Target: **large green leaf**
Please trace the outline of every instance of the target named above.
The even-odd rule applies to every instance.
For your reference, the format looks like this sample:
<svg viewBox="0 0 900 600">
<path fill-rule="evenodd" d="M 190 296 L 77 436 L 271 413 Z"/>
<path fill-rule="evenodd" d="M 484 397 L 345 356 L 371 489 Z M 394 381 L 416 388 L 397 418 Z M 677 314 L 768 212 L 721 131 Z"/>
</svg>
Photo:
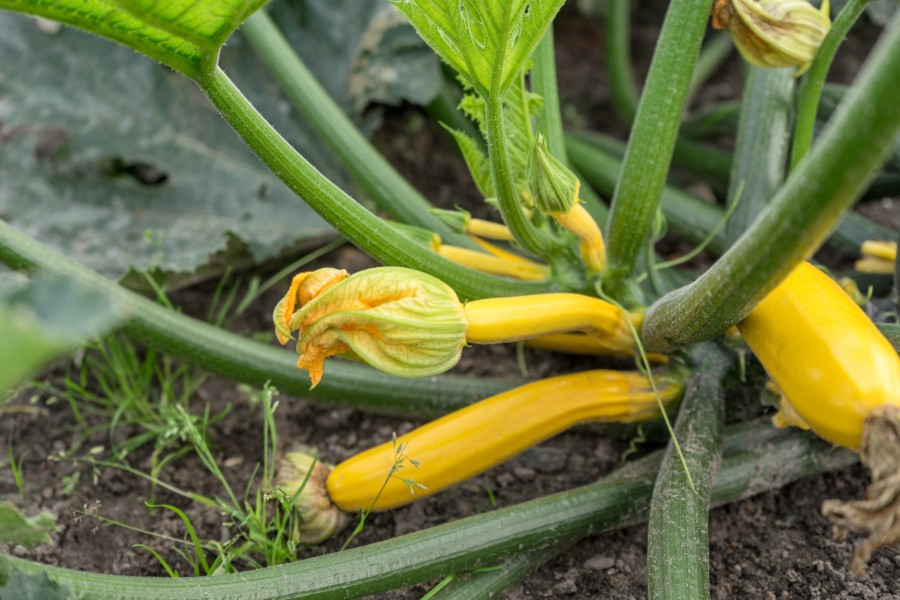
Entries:
<svg viewBox="0 0 900 600">
<path fill-rule="evenodd" d="M 332 230 L 254 157 L 191 82 L 122 47 L 66 27 L 53 37 L 41 32 L 29 18 L 0 13 L 0 177 L 0 214 L 18 227 L 90 267 L 112 277 L 119 277 L 130 267 L 141 269 L 153 266 L 176 272 L 191 272 L 208 261 L 209 255 L 225 248 L 230 234 L 245 242 L 256 260 L 267 259 L 298 240 L 331 235 Z M 236 51 L 224 53 L 223 64 L 269 120 L 332 180 L 341 181 L 336 163 L 289 111 L 275 83 L 246 48 L 235 39 Z"/>
<path fill-rule="evenodd" d="M 39 279 L 23 285 L 5 276 L 0 280 L 0 378 L 0 392 L 5 391 L 36 372 L 49 361 L 82 342 L 107 332 L 125 316 L 115 309 L 105 297 L 95 292 L 86 291 L 68 279 Z"/>
<path fill-rule="evenodd" d="M 358 119 L 358 114 L 370 101 L 395 105 L 405 100 L 420 105 L 428 104 L 439 93 L 442 84 L 439 59 L 418 36 L 415 31 L 386 0 L 276 0 L 267 9 L 293 48 L 312 71 L 320 83 L 346 112 Z"/>
<path fill-rule="evenodd" d="M 216 66 L 220 47 L 240 23 L 267 1 L 264 0 L 0 0 L 0 8 L 29 13 L 69 24 L 116 41 L 150 56 L 192 78 L 198 78 L 210 73 Z"/>
</svg>

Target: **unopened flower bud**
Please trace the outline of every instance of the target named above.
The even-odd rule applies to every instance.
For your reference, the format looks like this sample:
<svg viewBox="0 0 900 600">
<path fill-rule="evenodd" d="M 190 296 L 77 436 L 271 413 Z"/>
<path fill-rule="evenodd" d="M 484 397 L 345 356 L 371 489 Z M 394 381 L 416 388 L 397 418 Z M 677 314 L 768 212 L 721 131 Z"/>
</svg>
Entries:
<svg viewBox="0 0 900 600">
<path fill-rule="evenodd" d="M 390 374 L 408 377 L 428 376 L 445 371 L 458 363 L 468 326 L 463 308 L 454 291 L 443 282 L 427 274 L 401 267 L 383 267 L 365 270 L 347 277 L 345 271 L 324 269 L 296 276 L 288 293 L 279 303 L 273 316 L 279 340 L 285 343 L 292 332 L 298 331 L 297 351 L 300 355 L 297 367 L 309 370 L 313 388 L 322 378 L 325 358 L 336 355 L 358 359 Z"/>
<path fill-rule="evenodd" d="M 717 29 L 728 29 L 737 48 L 748 62 L 759 67 L 797 67 L 797 76 L 806 71 L 813 61 L 824 38 L 831 26 L 828 0 L 823 0 L 821 9 L 817 9 L 805 0 L 716 0 L 713 12 L 713 27 Z"/>
<path fill-rule="evenodd" d="M 538 209 L 545 214 L 566 213 L 579 201 L 580 182 L 575 174 L 551 154 L 542 135 L 538 135 L 532 150 L 528 167 L 528 183 Z"/>
<path fill-rule="evenodd" d="M 528 174 L 529 184 L 534 195 L 535 203 L 539 210 L 552 216 L 560 226 L 569 231 L 579 238 L 581 255 L 590 270 L 599 271 L 605 266 L 606 252 L 602 232 L 594 219 L 581 204 L 579 196 L 580 182 L 575 174 L 549 152 L 543 136 L 539 135 L 533 148 L 529 164 Z"/>
</svg>

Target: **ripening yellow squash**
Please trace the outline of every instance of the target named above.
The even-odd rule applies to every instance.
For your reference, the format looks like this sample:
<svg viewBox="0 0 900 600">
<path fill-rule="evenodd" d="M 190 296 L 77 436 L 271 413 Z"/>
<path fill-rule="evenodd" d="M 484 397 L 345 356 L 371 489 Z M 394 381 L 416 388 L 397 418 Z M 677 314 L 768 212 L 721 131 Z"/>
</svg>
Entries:
<svg viewBox="0 0 900 600">
<path fill-rule="evenodd" d="M 348 512 L 372 509 L 377 511 L 395 508 L 445 489 L 501 463 L 532 446 L 577 424 L 588 422 L 633 422 L 660 417 L 658 403 L 648 378 L 641 373 L 604 370 L 595 370 L 550 378 L 528 384 L 488 398 L 429 423 L 399 438 L 358 454 L 334 467 L 326 481 L 328 496 L 337 507 Z M 662 404 L 668 408 L 681 396 L 682 384 L 676 375 L 657 376 L 657 386 Z M 398 448 L 405 458 L 400 469 L 391 474 L 398 457 Z"/>
<path fill-rule="evenodd" d="M 753 310 L 738 326 L 743 337 L 782 391 L 788 404 L 780 414 L 783 423 L 806 425 L 824 439 L 851 449 L 859 448 L 865 419 L 874 408 L 887 404 L 900 407 L 900 357 L 868 317 L 832 279 L 808 263 L 802 263 Z"/>
</svg>

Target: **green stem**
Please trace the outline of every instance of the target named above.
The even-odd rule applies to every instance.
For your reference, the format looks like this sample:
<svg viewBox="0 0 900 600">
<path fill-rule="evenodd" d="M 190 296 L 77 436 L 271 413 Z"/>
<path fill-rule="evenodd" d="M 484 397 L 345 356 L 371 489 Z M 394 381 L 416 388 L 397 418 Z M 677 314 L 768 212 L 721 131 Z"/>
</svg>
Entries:
<svg viewBox="0 0 900 600">
<path fill-rule="evenodd" d="M 669 6 L 634 122 L 621 172 L 612 203 L 608 226 L 608 277 L 612 292 L 620 291 L 624 279 L 630 276 L 652 225 L 666 179 L 690 82 L 711 9 L 712 0 L 672 0 Z"/>
<path fill-rule="evenodd" d="M 502 74 L 506 47 L 500 45 L 495 56 L 489 97 L 485 99 L 486 123 L 486 135 L 489 153 L 489 161 L 496 194 L 503 219 L 517 241 L 527 250 L 539 256 L 549 259 L 553 253 L 549 237 L 537 228 L 527 217 L 521 205 L 515 182 L 511 159 L 507 145 L 503 112 Z M 505 9 L 508 13 L 511 9 L 512 3 L 505 3 Z M 504 18 L 503 23 L 508 27 L 509 18 Z M 504 31 L 499 39 L 506 39 Z"/>
<path fill-rule="evenodd" d="M 737 241 L 728 252 L 694 283 L 666 296 L 648 310 L 642 333 L 649 351 L 664 351 L 713 338 L 741 319 L 798 264 L 818 248 L 878 170 L 900 129 L 900 104 L 896 97 L 896 85 L 900 78 L 900 16 L 899 12 L 891 21 L 852 88 L 808 157 L 794 170 L 765 211 L 746 234 Z"/>
<path fill-rule="evenodd" d="M 631 5 L 630 0 L 610 0 L 607 6 L 606 46 L 607 68 L 611 97 L 613 105 L 620 117 L 629 123 L 634 120 L 639 102 L 638 87 L 635 81 L 630 49 L 631 17 Z"/>
<path fill-rule="evenodd" d="M 365 366 L 337 361 L 327 366 L 324 380 L 311 392 L 307 373 L 295 367 L 296 355 L 291 351 L 255 342 L 170 310 L 130 291 L 49 249 L 0 220 L 0 261 L 12 267 L 66 276 L 107 297 L 118 311 L 130 318 L 126 331 L 142 339 L 145 343 L 166 353 L 183 357 L 205 370 L 257 386 L 269 381 L 278 389 L 288 394 L 307 397 L 316 402 L 357 407 L 370 411 L 401 416 L 415 414 L 424 417 L 437 416 L 515 386 L 515 381 L 465 378 L 444 375 L 435 378 L 405 379 L 387 375 Z"/>
<path fill-rule="evenodd" d="M 749 66 L 746 75 L 733 162 L 731 170 L 728 197 L 729 205 L 737 201 L 737 189 L 743 189 L 738 203 L 725 231 L 729 240 L 732 244 L 749 228 L 768 203 L 783 182 L 788 150 L 794 80 L 791 69 L 774 69 Z"/>
<path fill-rule="evenodd" d="M 8 556 L 0 556 L 0 586 L 15 578 L 49 579 L 71 596 L 105 600 L 127 597 L 133 600 L 188 600 L 204 598 L 232 599 L 357 598 L 498 562 L 513 552 L 523 552 L 562 543 L 646 519 L 655 473 L 660 463 L 660 453 L 654 453 L 591 485 L 460 520 L 374 544 L 278 566 L 241 573 L 181 579 L 103 575 L 43 565 Z M 857 460 L 851 452 L 838 451 L 811 435 L 773 430 L 768 424 L 730 430 L 726 437 L 726 454 L 713 486 L 712 499 L 717 504 L 732 502 L 806 476 L 846 466 Z"/>
<path fill-rule="evenodd" d="M 221 70 L 217 69 L 213 75 L 199 82 L 204 91 L 226 120 L 265 164 L 290 188 L 336 229 L 356 245 L 384 264 L 403 266 L 432 274 L 451 285 L 464 300 L 488 297 L 531 294 L 549 290 L 554 286 L 547 282 L 533 283 L 517 282 L 479 273 L 442 258 L 409 240 L 396 235 L 391 226 L 369 212 L 321 174 L 288 143 L 256 110 Z"/>
<path fill-rule="evenodd" d="M 666 217 L 669 229 L 683 239 L 695 244 L 700 243 L 716 226 L 722 218 L 722 210 L 715 206 L 673 187 L 665 186 L 662 191 L 661 206 Z M 578 135 L 566 135 L 566 143 L 570 159 L 589 184 L 603 194 L 611 194 L 615 186 L 622 168 L 622 162 L 606 153 L 598 150 L 591 144 L 584 142 Z M 721 254 L 728 247 L 724 233 L 719 233 L 710 244 L 709 249 L 716 254 Z"/>
<path fill-rule="evenodd" d="M 431 205 L 368 141 L 323 88 L 294 51 L 266 12 L 259 10 L 242 24 L 241 31 L 259 56 L 280 83 L 289 99 L 319 136 L 339 158 L 342 164 L 382 210 L 393 219 L 434 231 L 454 245 L 466 245 L 468 239 L 455 233 L 429 212 Z"/>
<path fill-rule="evenodd" d="M 824 39 L 812 65 L 804 77 L 798 93 L 797 112 L 791 155 L 791 170 L 795 169 L 800 162 L 807 154 L 812 144 L 819 103 L 827 74 L 837 50 L 858 18 L 865 9 L 869 0 L 848 0 L 838 15 Z"/>
<path fill-rule="evenodd" d="M 691 449 L 685 458 L 695 486 L 693 491 L 671 443 L 666 452 L 654 490 L 650 509 L 648 539 L 648 597 L 653 600 L 670 598 L 678 600 L 688 598 L 700 600 L 709 597 L 708 540 L 708 509 L 714 475 L 720 463 L 725 414 L 723 380 L 730 363 L 724 353 L 714 347 L 700 346 L 693 353 L 693 360 L 703 367 L 688 382 L 673 436 L 685 447 Z"/>
</svg>

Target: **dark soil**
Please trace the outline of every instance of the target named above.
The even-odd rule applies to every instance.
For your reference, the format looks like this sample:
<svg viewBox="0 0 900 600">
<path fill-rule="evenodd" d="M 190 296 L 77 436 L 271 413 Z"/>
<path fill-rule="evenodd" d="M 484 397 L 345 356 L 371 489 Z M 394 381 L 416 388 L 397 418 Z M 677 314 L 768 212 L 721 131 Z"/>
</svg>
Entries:
<svg viewBox="0 0 900 600">
<path fill-rule="evenodd" d="M 5 449 L 11 434 L 15 456 L 24 457 L 25 501 L 17 495 L 10 468 L 0 468 L 0 498 L 20 505 L 28 515 L 48 510 L 60 524 L 52 543 L 30 552 L 21 547 L 0 547 L 0 551 L 78 569 L 128 575 L 165 575 L 150 553 L 132 546 L 143 542 L 157 549 L 185 575 L 190 570 L 166 542 L 116 526 L 100 526 L 91 513 L 180 539 L 185 534 L 181 521 L 168 511 L 149 512 L 144 504 L 150 491 L 147 482 L 115 470 L 101 470 L 94 477 L 88 465 L 48 460 L 71 447 L 75 432 L 71 413 L 65 401 L 48 402 L 44 396 L 31 404 L 29 392 L 18 397 L 23 413 L 4 417 L 0 446 Z M 853 540 L 835 544 L 819 508 L 823 499 L 862 497 L 868 477 L 858 466 L 812 478 L 712 511 L 710 519 L 710 572 L 713 598 L 900 599 L 900 556 L 895 549 L 877 552 L 865 580 L 857 580 L 847 571 Z M 591 432 L 578 430 L 562 435 L 458 487 L 393 512 L 373 515 L 356 543 L 369 543 L 492 509 L 491 495 L 499 508 L 591 482 L 616 468 L 629 441 L 601 438 Z M 646 526 L 638 526 L 584 539 L 542 567 L 506 594 L 506 598 L 640 598 L 646 595 Z M 445 206 L 473 204 L 477 196 L 450 142 L 438 127 L 421 119 L 417 111 L 410 109 L 386 113 L 385 125 L 374 141 L 424 193 Z M 317 447 L 325 461 L 334 463 L 419 425 L 417 421 L 381 417 L 312 404 L 299 398 L 282 397 L 277 420 L 282 447 L 297 442 Z M 559 19 L 557 39 L 562 97 L 591 127 L 623 136 L 626 129 L 611 107 L 603 75 L 602 23 L 567 12 Z M 231 414 L 209 432 L 216 456 L 236 489 L 242 489 L 255 464 L 263 458 L 261 413 L 234 382 L 209 377 L 192 404 L 198 410 L 207 402 L 216 410 L 231 404 Z M 506 347 L 468 348 L 456 372 L 519 377 L 513 349 Z M 663 12 L 656 1 L 639 9 L 634 33 L 636 64 L 640 76 L 646 69 Z M 178 486 L 211 495 L 222 492 L 197 460 L 187 456 L 163 471 L 161 478 Z M 226 540 L 230 535 L 219 512 L 194 506 L 178 496 L 159 489 L 154 500 L 184 507 L 202 537 Z M 870 28 L 852 35 L 836 69 L 836 80 L 850 82 L 875 36 Z M 533 377 L 597 366 L 595 359 L 569 359 L 529 350 L 526 358 Z M 282 290 L 274 290 L 231 327 L 246 334 L 271 330 L 270 311 Z M 735 58 L 711 84 L 699 101 L 717 100 L 738 95 L 738 63 Z M 204 316 L 209 289 L 193 289 L 178 293 L 174 299 L 186 313 Z M 321 263 L 348 265 L 353 271 L 370 265 L 367 258 L 345 248 Z M 148 471 L 150 454 L 144 449 L 127 458 L 130 465 Z M 393 598 L 419 598 L 430 586 L 420 586 L 388 595 Z M 61 362 L 44 376 L 59 385 L 68 366 Z M 79 472 L 81 481 L 66 495 L 65 478 Z M 767 410 L 754 403 L 741 408 L 742 417 Z M 307 554 L 337 550 L 344 537 Z M 879 208 L 886 218 L 898 218 L 894 204 Z M 108 444 L 101 434 L 85 447 Z M 657 447 L 648 442 L 643 451 Z"/>
</svg>

